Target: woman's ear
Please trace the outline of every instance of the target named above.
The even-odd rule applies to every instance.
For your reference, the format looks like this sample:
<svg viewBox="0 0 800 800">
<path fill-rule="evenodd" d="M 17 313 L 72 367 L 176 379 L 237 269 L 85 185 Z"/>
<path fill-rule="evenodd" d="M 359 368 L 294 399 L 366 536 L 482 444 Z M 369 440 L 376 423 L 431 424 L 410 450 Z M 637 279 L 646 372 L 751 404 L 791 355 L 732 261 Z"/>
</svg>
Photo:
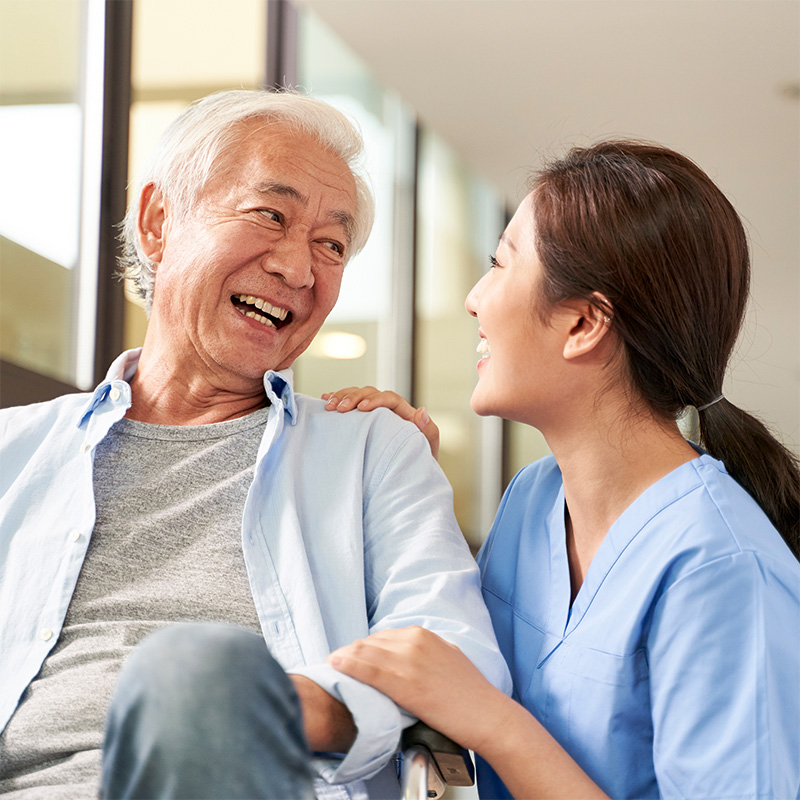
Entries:
<svg viewBox="0 0 800 800">
<path fill-rule="evenodd" d="M 591 302 L 584 300 L 567 301 L 566 305 L 572 313 L 572 324 L 564 345 L 563 355 L 566 360 L 570 360 L 590 354 L 605 340 L 612 322 L 611 305 L 603 295 L 595 293 L 592 298 L 597 302 Z"/>
<path fill-rule="evenodd" d="M 165 241 L 165 233 L 166 207 L 162 192 L 152 183 L 148 183 L 143 187 L 140 198 L 139 211 L 137 223 L 137 231 L 141 248 L 145 255 L 155 263 L 160 263 L 163 253 Z"/>
</svg>

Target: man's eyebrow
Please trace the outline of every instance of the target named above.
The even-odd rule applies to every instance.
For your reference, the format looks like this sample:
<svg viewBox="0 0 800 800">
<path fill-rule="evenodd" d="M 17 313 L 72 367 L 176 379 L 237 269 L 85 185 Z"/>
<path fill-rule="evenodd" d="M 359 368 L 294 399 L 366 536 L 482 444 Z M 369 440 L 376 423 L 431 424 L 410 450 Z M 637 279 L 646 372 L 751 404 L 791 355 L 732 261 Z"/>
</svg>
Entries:
<svg viewBox="0 0 800 800">
<path fill-rule="evenodd" d="M 301 202 L 307 199 L 295 188 L 289 185 L 274 181 L 267 181 L 259 184 L 255 187 L 256 191 L 262 194 L 275 194 L 281 196 L 290 198 Z"/>
<path fill-rule="evenodd" d="M 307 202 L 307 198 L 293 186 L 274 181 L 267 181 L 258 184 L 255 188 L 258 193 L 267 195 L 271 194 L 289 198 L 298 202 Z M 327 214 L 331 220 L 344 227 L 348 245 L 352 240 L 355 229 L 355 221 L 352 215 L 346 211 L 334 210 Z"/>
<path fill-rule="evenodd" d="M 516 248 L 513 242 L 507 235 L 504 231 L 499 237 L 499 241 L 502 242 L 512 250 L 516 251 Z"/>
<path fill-rule="evenodd" d="M 348 246 L 352 241 L 355 230 L 355 221 L 353 217 L 349 212 L 334 210 L 329 215 L 333 220 L 344 227 L 347 239 Z"/>
</svg>

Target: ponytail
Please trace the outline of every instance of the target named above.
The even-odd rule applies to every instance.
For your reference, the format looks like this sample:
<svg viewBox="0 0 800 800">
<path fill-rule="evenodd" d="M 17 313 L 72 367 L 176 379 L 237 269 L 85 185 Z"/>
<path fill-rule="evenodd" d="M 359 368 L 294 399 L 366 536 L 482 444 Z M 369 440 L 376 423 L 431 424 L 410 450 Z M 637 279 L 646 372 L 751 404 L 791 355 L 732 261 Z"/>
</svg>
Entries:
<svg viewBox="0 0 800 800">
<path fill-rule="evenodd" d="M 761 421 L 723 399 L 698 410 L 700 443 L 709 454 L 723 462 L 729 474 L 750 493 L 782 536 L 796 558 L 800 559 L 800 471 L 797 457 L 773 437 L 769 430 Z"/>
<path fill-rule="evenodd" d="M 699 402 L 699 444 L 725 464 L 729 474 L 751 494 L 786 541 L 793 554 L 800 560 L 800 475 L 797 458 L 772 436 L 761 422 L 719 396 L 727 365 L 741 326 L 749 291 L 750 266 L 747 236 L 736 210 L 704 171 L 689 159 L 664 147 L 645 142 L 611 141 L 573 150 L 540 172 L 532 184 L 537 250 L 542 269 L 539 306 L 546 309 L 572 297 L 594 302 L 598 293 L 606 299 L 617 335 L 623 343 L 630 383 L 657 417 L 676 420 L 685 408 Z"/>
</svg>

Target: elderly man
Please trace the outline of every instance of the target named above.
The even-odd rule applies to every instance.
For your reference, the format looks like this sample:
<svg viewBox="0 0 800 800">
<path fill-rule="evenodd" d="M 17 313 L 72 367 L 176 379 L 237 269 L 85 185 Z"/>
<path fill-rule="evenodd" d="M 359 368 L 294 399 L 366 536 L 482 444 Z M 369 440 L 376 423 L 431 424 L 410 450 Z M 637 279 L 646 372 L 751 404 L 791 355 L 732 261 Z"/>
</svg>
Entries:
<svg viewBox="0 0 800 800">
<path fill-rule="evenodd" d="M 101 774 L 104 797 L 258 797 L 363 796 L 366 778 L 372 797 L 388 793 L 385 768 L 409 719 L 385 696 L 324 664 L 330 651 L 378 629 L 422 624 L 460 647 L 492 681 L 508 689 L 508 679 L 481 600 L 476 568 L 453 520 L 450 491 L 420 432 L 390 413 L 327 415 L 323 403 L 293 393 L 291 365 L 310 343 L 336 301 L 345 264 L 363 245 L 371 227 L 372 199 L 357 166 L 362 142 L 348 121 L 328 105 L 299 95 L 225 91 L 189 108 L 163 135 L 125 224 L 125 260 L 151 311 L 144 347 L 121 355 L 95 392 L 3 412 L 0 497 L 0 792 L 19 797 L 95 797 Z"/>
</svg>

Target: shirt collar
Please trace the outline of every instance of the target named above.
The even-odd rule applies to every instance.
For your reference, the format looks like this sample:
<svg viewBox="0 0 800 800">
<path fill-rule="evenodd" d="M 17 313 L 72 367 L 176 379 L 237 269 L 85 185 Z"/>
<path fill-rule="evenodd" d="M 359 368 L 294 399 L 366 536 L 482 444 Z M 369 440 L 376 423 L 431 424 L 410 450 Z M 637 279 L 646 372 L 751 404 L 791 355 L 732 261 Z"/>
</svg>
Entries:
<svg viewBox="0 0 800 800">
<path fill-rule="evenodd" d="M 113 361 L 104 380 L 97 386 L 88 402 L 84 407 L 77 427 L 82 426 L 103 404 L 115 387 L 127 409 L 130 405 L 130 389 L 129 382 L 135 373 L 141 353 L 141 347 L 124 352 Z"/>
<path fill-rule="evenodd" d="M 273 405 L 282 404 L 292 425 L 296 424 L 296 401 L 293 386 L 293 369 L 289 367 L 280 371 L 268 370 L 264 376 L 264 385 L 268 398 Z"/>
<path fill-rule="evenodd" d="M 136 371 L 142 348 L 136 348 L 124 352 L 114 360 L 107 373 L 105 380 L 98 385 L 84 408 L 79 423 L 80 427 L 98 409 L 107 398 L 114 387 L 126 394 L 127 405 L 130 405 L 130 388 L 129 383 Z M 265 374 L 263 380 L 267 396 L 272 404 L 282 404 L 293 426 L 296 422 L 296 403 L 293 386 L 293 369 L 290 367 L 280 371 L 268 370 Z"/>
</svg>

